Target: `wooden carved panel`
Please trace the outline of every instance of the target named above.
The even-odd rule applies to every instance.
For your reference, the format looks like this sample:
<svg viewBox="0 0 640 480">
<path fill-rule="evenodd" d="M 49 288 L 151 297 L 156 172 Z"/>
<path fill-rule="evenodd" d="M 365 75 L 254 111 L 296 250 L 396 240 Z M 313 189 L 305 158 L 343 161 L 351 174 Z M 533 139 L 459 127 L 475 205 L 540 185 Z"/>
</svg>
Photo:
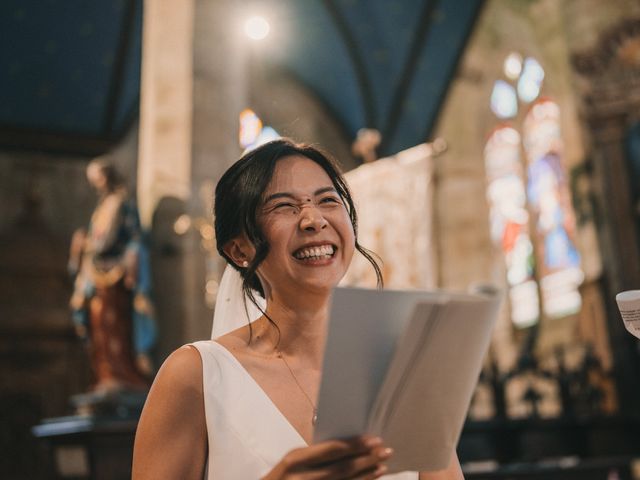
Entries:
<svg viewBox="0 0 640 480">
<path fill-rule="evenodd" d="M 581 98 L 582 116 L 591 145 L 590 161 L 593 167 L 593 187 L 601 217 L 597 221 L 604 268 L 604 292 L 607 305 L 607 323 L 618 381 L 619 395 L 622 410 L 632 411 L 640 400 L 640 357 L 632 339 L 625 331 L 613 300 L 614 294 L 622 290 L 640 288 L 640 224 L 635 209 L 627 149 L 627 137 L 632 128 L 640 119 L 640 18 L 630 18 L 622 21 L 609 30 L 602 33 L 596 46 L 589 50 L 574 53 L 571 58 L 575 74 L 577 92 Z"/>
</svg>

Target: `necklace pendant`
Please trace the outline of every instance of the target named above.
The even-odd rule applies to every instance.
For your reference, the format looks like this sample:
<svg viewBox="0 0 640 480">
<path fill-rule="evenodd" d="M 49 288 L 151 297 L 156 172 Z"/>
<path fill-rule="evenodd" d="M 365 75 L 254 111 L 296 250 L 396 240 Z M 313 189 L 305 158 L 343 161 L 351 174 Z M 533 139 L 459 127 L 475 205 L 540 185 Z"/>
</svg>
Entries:
<svg viewBox="0 0 640 480">
<path fill-rule="evenodd" d="M 312 420 L 312 424 L 315 426 L 317 422 L 318 416 L 317 417 L 317 412 L 315 409 L 313 415 Z"/>
</svg>

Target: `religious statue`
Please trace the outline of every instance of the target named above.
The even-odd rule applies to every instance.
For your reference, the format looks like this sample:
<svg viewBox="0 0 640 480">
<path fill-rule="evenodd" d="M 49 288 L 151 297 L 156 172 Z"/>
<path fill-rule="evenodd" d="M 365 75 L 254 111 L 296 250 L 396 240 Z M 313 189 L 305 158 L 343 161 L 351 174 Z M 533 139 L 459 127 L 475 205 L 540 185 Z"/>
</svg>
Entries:
<svg viewBox="0 0 640 480">
<path fill-rule="evenodd" d="M 87 229 L 77 230 L 73 236 L 70 249 L 69 270 L 75 277 L 74 291 L 70 301 L 75 327 L 79 336 L 87 341 L 95 382 L 91 389 L 92 393 L 103 394 L 125 391 L 143 391 L 148 388 L 152 369 L 149 352 L 155 341 L 156 329 L 150 298 L 150 273 L 148 252 L 142 241 L 140 224 L 136 206 L 128 198 L 122 179 L 113 165 L 103 159 L 96 159 L 89 164 L 86 172 L 88 181 L 97 192 L 99 199 Z"/>
</svg>

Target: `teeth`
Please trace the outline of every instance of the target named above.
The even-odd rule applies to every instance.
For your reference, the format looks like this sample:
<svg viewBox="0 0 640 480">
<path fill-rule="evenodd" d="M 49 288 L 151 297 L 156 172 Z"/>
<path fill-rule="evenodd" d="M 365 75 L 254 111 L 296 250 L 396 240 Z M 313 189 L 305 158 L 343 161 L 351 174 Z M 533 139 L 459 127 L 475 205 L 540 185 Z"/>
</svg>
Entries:
<svg viewBox="0 0 640 480">
<path fill-rule="evenodd" d="M 331 245 L 325 245 L 317 247 L 311 247 L 305 248 L 296 252 L 294 256 L 299 259 L 311 258 L 312 257 L 316 258 L 325 257 L 330 257 L 334 252 L 334 247 Z"/>
</svg>

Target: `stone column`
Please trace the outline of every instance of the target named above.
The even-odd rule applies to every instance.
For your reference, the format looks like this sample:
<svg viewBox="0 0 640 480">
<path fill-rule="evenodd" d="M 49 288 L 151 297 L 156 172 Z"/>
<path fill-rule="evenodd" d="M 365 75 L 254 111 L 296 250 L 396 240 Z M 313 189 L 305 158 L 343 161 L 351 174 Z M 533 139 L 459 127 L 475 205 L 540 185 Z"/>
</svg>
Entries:
<svg viewBox="0 0 640 480">
<path fill-rule="evenodd" d="M 179 215 L 185 212 L 185 204 L 190 198 L 193 72 L 193 18 L 195 6 L 194 0 L 175 2 L 168 0 L 144 0 L 141 90 L 137 198 L 144 228 L 151 231 L 151 247 L 153 278 L 159 335 L 156 356 L 159 363 L 175 348 L 190 339 L 184 326 L 189 316 L 185 280 L 191 275 L 188 266 L 185 238 L 176 236 L 173 230 L 173 224 Z"/>
<path fill-rule="evenodd" d="M 192 218 L 201 218 L 207 222 L 207 227 L 213 223 L 212 210 L 215 184 L 223 172 L 238 159 L 241 153 L 238 141 L 238 115 L 247 105 L 247 83 L 245 65 L 247 39 L 242 28 L 244 17 L 251 12 L 232 0 L 195 0 L 193 56 L 193 106 L 191 144 L 192 150 L 190 179 L 192 192 L 187 208 Z M 215 244 L 209 236 L 210 232 L 206 227 L 190 238 L 188 264 L 189 277 L 186 277 L 189 314 L 185 320 L 184 331 L 189 338 L 210 338 L 213 310 L 205 302 L 205 288 L 209 288 L 213 295 L 225 263 L 212 250 Z"/>
<path fill-rule="evenodd" d="M 244 18 L 250 14 L 246 8 L 241 8 L 235 0 L 196 0 L 195 11 L 193 66 L 193 92 L 194 98 L 192 144 L 193 151 L 191 180 L 197 189 L 206 180 L 216 181 L 226 168 L 238 159 L 241 152 L 238 141 L 238 115 L 247 106 L 248 96 L 247 64 L 248 44 L 249 40 L 242 30 Z M 206 205 L 208 211 L 211 205 Z"/>
<path fill-rule="evenodd" d="M 140 116 L 140 129 L 138 171 L 138 201 L 143 223 L 148 227 L 157 204 L 164 196 L 177 197 L 186 200 L 190 193 L 192 110 L 192 55 L 194 0 L 175 2 L 168 0 L 146 0 L 144 6 Z"/>
<path fill-rule="evenodd" d="M 246 105 L 244 37 L 241 25 L 245 14 L 232 0 L 189 0 L 185 2 L 172 2 L 165 0 L 146 0 L 145 5 L 138 192 L 142 220 L 147 227 L 154 223 L 154 272 L 160 331 L 159 357 L 163 357 L 178 344 L 210 337 L 212 312 L 205 303 L 205 281 L 223 270 L 221 262 L 205 250 L 212 247 L 211 234 L 213 187 L 223 171 L 239 157 L 238 136 L 238 114 Z M 178 238 L 173 230 L 173 223 L 181 213 L 189 216 L 194 227 Z"/>
</svg>

